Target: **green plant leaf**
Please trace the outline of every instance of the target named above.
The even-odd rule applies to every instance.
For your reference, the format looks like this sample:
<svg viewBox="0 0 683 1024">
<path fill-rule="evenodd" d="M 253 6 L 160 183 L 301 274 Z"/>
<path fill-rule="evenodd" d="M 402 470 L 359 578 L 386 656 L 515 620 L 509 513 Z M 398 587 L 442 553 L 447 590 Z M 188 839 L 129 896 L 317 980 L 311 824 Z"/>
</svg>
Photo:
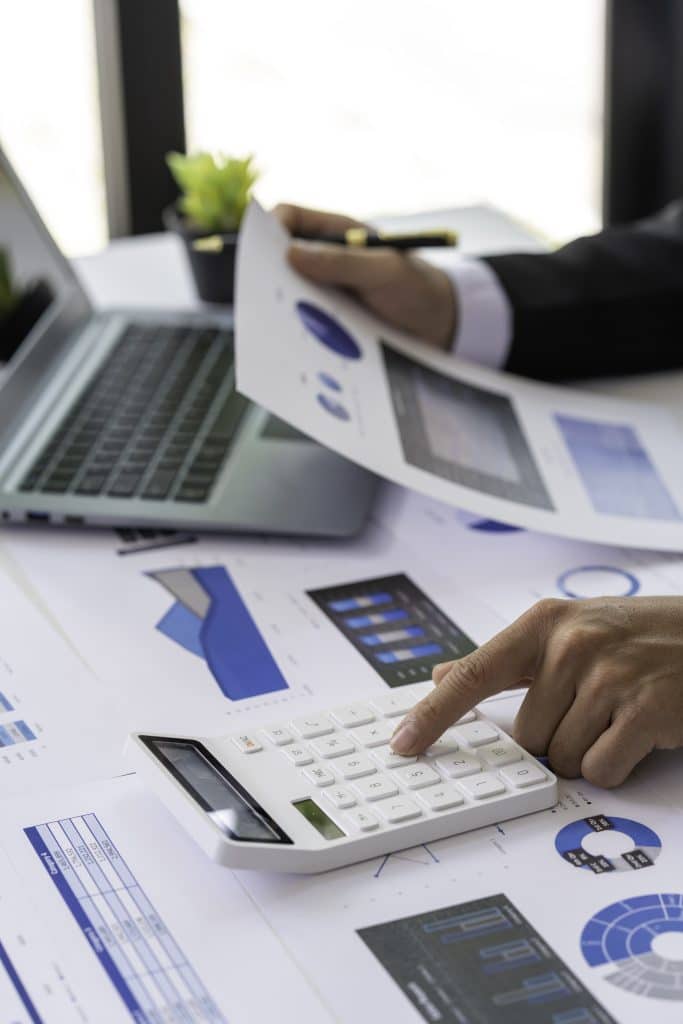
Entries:
<svg viewBox="0 0 683 1024">
<path fill-rule="evenodd" d="M 182 193 L 179 203 L 179 209 L 194 226 L 209 233 L 237 231 L 251 198 L 253 187 L 259 176 L 253 162 L 253 156 L 237 158 L 203 152 L 188 155 L 172 152 L 167 155 L 167 164 Z"/>
</svg>

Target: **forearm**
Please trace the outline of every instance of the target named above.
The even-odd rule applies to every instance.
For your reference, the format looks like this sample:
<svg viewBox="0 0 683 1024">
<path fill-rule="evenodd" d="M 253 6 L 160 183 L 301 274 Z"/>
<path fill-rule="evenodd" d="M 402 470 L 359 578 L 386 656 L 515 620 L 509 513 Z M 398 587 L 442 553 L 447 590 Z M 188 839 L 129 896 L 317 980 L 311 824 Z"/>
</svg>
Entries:
<svg viewBox="0 0 683 1024">
<path fill-rule="evenodd" d="M 552 254 L 515 254 L 491 257 L 484 261 L 494 271 L 509 300 L 512 311 L 512 336 L 504 368 L 518 374 L 550 380 L 586 376 L 613 375 L 668 368 L 683 365 L 683 215 L 674 207 L 662 217 L 629 228 L 607 230 L 595 236 L 579 239 Z"/>
</svg>

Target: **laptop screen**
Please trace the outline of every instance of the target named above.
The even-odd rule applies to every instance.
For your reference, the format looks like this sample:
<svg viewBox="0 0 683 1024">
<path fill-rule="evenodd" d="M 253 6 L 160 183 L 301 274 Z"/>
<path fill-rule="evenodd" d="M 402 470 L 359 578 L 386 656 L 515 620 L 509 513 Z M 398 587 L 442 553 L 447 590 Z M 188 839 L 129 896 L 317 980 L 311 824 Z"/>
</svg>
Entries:
<svg viewBox="0 0 683 1024">
<path fill-rule="evenodd" d="M 44 331 L 80 288 L 70 268 L 42 224 L 35 210 L 25 194 L 15 182 L 0 152 L 0 362 L 7 362 L 35 330 Z"/>
</svg>

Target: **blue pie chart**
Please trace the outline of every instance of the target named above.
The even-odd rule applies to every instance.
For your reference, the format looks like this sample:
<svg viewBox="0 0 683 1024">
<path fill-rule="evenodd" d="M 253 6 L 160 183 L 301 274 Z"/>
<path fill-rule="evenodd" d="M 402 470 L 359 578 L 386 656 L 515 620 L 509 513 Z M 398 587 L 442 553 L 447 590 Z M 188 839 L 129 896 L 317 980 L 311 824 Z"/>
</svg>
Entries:
<svg viewBox="0 0 683 1024">
<path fill-rule="evenodd" d="M 626 898 L 603 908 L 590 919 L 583 930 L 580 942 L 582 953 L 588 965 L 602 973 L 605 980 L 629 993 L 661 1000 L 683 1002 L 683 895 L 679 893 L 657 893 Z"/>
<path fill-rule="evenodd" d="M 296 303 L 296 310 L 299 317 L 306 330 L 331 351 L 347 359 L 360 359 L 362 355 L 361 349 L 348 330 L 331 315 L 312 303 L 301 300 Z"/>
<path fill-rule="evenodd" d="M 649 827 L 632 819 L 598 814 L 590 817 L 572 822 L 563 827 L 557 835 L 555 841 L 556 850 L 565 861 L 574 867 L 596 874 L 603 874 L 618 871 L 638 870 L 652 866 L 660 853 L 662 845 L 659 836 Z M 630 840 L 630 849 L 617 845 L 616 850 L 613 840 Z"/>
</svg>

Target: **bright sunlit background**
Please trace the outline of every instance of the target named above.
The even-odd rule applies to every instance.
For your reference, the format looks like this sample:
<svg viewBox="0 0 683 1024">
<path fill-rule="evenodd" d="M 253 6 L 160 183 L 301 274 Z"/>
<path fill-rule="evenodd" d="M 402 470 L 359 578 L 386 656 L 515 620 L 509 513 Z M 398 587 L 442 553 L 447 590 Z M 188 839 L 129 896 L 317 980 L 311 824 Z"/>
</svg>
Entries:
<svg viewBox="0 0 683 1024">
<path fill-rule="evenodd" d="M 309 0 L 252 0 L 248 3 L 181 0 L 187 145 L 255 156 L 263 173 L 259 194 L 267 205 L 282 199 L 348 211 L 361 216 L 488 202 L 502 208 L 555 242 L 600 227 L 603 40 L 604 0 L 420 0 L 348 0 L 342 5 Z M 91 0 L 0 0 L 0 137 L 60 244 L 73 256 L 101 247 L 107 235 Z"/>
</svg>

